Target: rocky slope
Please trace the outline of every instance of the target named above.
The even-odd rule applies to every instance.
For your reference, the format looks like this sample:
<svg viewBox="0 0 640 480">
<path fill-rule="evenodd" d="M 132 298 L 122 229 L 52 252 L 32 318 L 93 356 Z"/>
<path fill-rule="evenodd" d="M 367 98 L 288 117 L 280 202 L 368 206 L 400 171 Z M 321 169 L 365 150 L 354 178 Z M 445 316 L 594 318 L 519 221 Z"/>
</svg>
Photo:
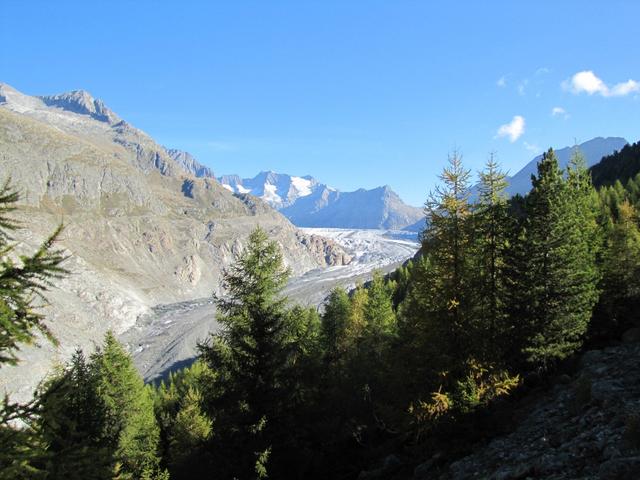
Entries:
<svg viewBox="0 0 640 480">
<path fill-rule="evenodd" d="M 623 335 L 621 343 L 601 349 L 588 351 L 565 362 L 555 377 L 542 379 L 533 373 L 526 378 L 527 392 L 517 400 L 500 400 L 482 412 L 473 424 L 477 430 L 465 432 L 478 440 L 469 446 L 467 436 L 459 441 L 441 439 L 446 446 L 444 450 L 431 450 L 432 456 L 415 465 L 415 447 L 409 446 L 385 457 L 373 468 L 359 472 L 358 480 L 406 479 L 423 480 L 632 480 L 640 478 L 640 354 L 640 328 L 632 328 Z M 472 450 L 466 457 L 453 456 L 459 450 Z"/>
<path fill-rule="evenodd" d="M 500 480 L 529 478 L 566 480 L 591 479 L 640 479 L 640 361 L 640 343 L 628 343 L 622 345 L 586 352 L 580 360 L 579 369 L 572 375 L 565 374 L 558 377 L 556 386 L 533 405 L 524 405 L 519 414 L 524 416 L 513 433 L 493 440 L 490 444 L 477 450 L 474 454 L 452 463 L 443 477 L 457 480 L 478 478 Z M 634 329 L 627 334 L 626 341 L 633 342 L 640 340 L 640 329 Z M 423 469 L 426 475 L 420 478 L 438 478 L 427 475 L 428 469 Z"/>
<path fill-rule="evenodd" d="M 149 136 L 122 120 L 100 101 L 81 91 L 47 97 L 28 96 L 0 83 L 0 179 L 11 177 L 23 196 L 18 214 L 26 228 L 15 235 L 23 252 L 30 252 L 62 221 L 66 226 L 61 245 L 72 255 L 66 266 L 73 273 L 50 292 L 49 299 L 55 307 L 47 310 L 52 330 L 61 342 L 58 349 L 43 341 L 41 347 L 24 349 L 22 364 L 14 368 L 3 368 L 0 374 L 0 393 L 6 391 L 18 398 L 25 398 L 54 362 L 66 359 L 76 347 L 91 347 L 110 328 L 120 335 L 135 324 L 137 317 L 156 305 L 206 297 L 217 289 L 220 272 L 242 248 L 248 233 L 258 224 L 281 244 L 287 262 L 297 274 L 329 264 L 346 260 L 339 248 L 304 235 L 281 215 L 256 198 L 232 194 L 211 178 L 197 178 Z"/>
<path fill-rule="evenodd" d="M 422 209 L 407 205 L 401 199 L 388 185 L 369 190 L 361 189 L 351 192 L 342 192 L 319 182 L 311 176 L 299 177 L 271 172 L 262 172 L 252 179 L 243 179 L 236 175 L 219 176 L 219 181 L 230 191 L 249 194 L 259 197 L 277 209 L 298 227 L 382 229 L 398 230 L 416 222 L 423 217 Z"/>
</svg>

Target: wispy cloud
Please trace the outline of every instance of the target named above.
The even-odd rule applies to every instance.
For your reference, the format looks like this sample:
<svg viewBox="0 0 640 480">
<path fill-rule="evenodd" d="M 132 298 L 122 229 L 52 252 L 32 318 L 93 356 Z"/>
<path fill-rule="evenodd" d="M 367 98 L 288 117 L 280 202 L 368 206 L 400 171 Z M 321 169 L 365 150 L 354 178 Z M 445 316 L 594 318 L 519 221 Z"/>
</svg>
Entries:
<svg viewBox="0 0 640 480">
<path fill-rule="evenodd" d="M 568 119 L 570 115 L 568 113 L 564 108 L 557 106 L 552 108 L 551 112 L 551 116 L 556 117 L 562 117 L 566 119 Z"/>
<path fill-rule="evenodd" d="M 525 118 L 519 115 L 517 115 L 508 123 L 500 126 L 497 131 L 497 138 L 508 137 L 510 142 L 514 142 L 524 134 L 525 128 Z"/>
<path fill-rule="evenodd" d="M 507 83 L 507 79 L 504 75 L 498 79 L 496 83 L 497 86 L 502 88 L 506 87 Z"/>
<path fill-rule="evenodd" d="M 525 95 L 525 91 L 529 81 L 528 79 L 524 79 L 518 84 L 517 88 L 518 94 L 522 96 Z"/>
<path fill-rule="evenodd" d="M 545 67 L 541 67 L 536 70 L 535 74 L 538 76 L 550 73 L 551 71 L 549 68 Z"/>
<path fill-rule="evenodd" d="M 569 79 L 562 82 L 562 87 L 566 90 L 572 93 L 577 94 L 585 93 L 589 95 L 597 94 L 606 97 L 626 96 L 631 93 L 640 92 L 640 83 L 632 79 L 630 79 L 625 82 L 618 83 L 612 86 L 608 86 L 604 81 L 595 75 L 593 71 L 589 70 L 585 70 L 576 73 Z"/>
<path fill-rule="evenodd" d="M 531 144 L 525 141 L 526 142 L 523 142 L 525 149 L 533 153 L 533 154 L 537 154 L 541 153 L 541 150 L 539 146 L 535 144 Z"/>
</svg>

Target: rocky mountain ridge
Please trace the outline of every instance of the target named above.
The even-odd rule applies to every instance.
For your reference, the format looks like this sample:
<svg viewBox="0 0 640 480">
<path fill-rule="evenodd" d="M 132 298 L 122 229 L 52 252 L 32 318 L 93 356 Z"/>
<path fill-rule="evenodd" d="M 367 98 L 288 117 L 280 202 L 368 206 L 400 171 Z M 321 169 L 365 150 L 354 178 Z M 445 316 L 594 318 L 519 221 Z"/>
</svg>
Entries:
<svg viewBox="0 0 640 480">
<path fill-rule="evenodd" d="M 601 161 L 603 157 L 611 154 L 615 151 L 621 149 L 628 143 L 627 140 L 621 137 L 596 137 L 592 139 L 575 146 L 569 146 L 562 148 L 554 149 L 560 168 L 566 168 L 576 148 L 583 156 L 587 167 L 591 167 Z M 531 175 L 536 173 L 538 162 L 542 159 L 542 155 L 538 155 L 512 176 L 508 177 L 508 186 L 506 190 L 510 196 L 518 194 L 525 195 L 531 188 Z"/>
</svg>

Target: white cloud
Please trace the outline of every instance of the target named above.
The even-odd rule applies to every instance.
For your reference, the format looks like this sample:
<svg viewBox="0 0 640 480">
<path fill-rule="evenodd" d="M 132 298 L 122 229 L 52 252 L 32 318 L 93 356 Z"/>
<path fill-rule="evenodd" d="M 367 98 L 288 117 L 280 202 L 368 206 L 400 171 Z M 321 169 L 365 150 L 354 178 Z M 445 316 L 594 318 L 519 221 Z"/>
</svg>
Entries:
<svg viewBox="0 0 640 480">
<path fill-rule="evenodd" d="M 564 108 L 557 106 L 552 108 L 551 112 L 551 116 L 556 117 L 560 116 L 564 118 L 564 119 L 568 119 L 570 115 L 568 113 Z"/>
<path fill-rule="evenodd" d="M 562 83 L 563 88 L 575 94 L 585 93 L 589 95 L 599 94 L 604 97 L 620 96 L 624 96 L 634 92 L 640 92 L 640 83 L 634 80 L 630 79 L 625 82 L 619 83 L 610 87 L 601 79 L 595 75 L 593 71 L 589 70 L 585 70 L 574 74 L 572 78 Z"/>
<path fill-rule="evenodd" d="M 536 70 L 535 74 L 539 76 L 540 75 L 546 74 L 550 73 L 550 69 L 546 67 L 541 67 Z"/>
<path fill-rule="evenodd" d="M 497 131 L 497 138 L 505 137 L 509 137 L 509 140 L 513 143 L 524 134 L 525 128 L 525 118 L 519 115 L 513 117 L 510 123 L 505 124 L 499 127 Z"/>
<path fill-rule="evenodd" d="M 539 146 L 534 144 L 529 144 L 527 141 L 523 142 L 526 149 L 531 152 L 535 154 L 537 154 L 541 152 L 541 150 Z"/>
<path fill-rule="evenodd" d="M 635 92 L 640 92 L 640 83 L 634 80 L 630 79 L 628 81 L 616 84 L 611 90 L 611 96 L 624 96 L 630 93 Z"/>
<path fill-rule="evenodd" d="M 497 86 L 502 88 L 506 86 L 507 85 L 506 76 L 501 76 L 496 83 Z"/>
</svg>

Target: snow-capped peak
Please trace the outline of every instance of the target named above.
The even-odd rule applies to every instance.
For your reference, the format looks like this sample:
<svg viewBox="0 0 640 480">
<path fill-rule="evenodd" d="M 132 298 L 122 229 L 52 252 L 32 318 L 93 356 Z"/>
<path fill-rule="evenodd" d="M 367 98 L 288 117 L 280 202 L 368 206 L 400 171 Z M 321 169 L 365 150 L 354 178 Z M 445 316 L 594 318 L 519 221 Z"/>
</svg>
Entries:
<svg viewBox="0 0 640 480">
<path fill-rule="evenodd" d="M 292 187 L 297 191 L 297 197 L 302 197 L 306 196 L 311 195 L 312 191 L 312 181 L 308 179 L 300 177 L 292 176 L 291 181 Z"/>
</svg>

